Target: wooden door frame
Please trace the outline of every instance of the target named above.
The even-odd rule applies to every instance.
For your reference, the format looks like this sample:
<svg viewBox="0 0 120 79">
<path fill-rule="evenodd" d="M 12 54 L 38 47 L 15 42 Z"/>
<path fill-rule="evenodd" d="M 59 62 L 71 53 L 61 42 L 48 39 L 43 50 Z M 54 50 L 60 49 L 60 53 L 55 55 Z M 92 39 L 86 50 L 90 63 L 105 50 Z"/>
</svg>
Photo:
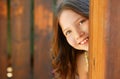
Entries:
<svg viewBox="0 0 120 79">
<path fill-rule="evenodd" d="M 120 4 L 119 6 L 120 1 L 118 0 L 90 0 L 90 26 L 89 28 L 90 34 L 89 57 L 89 79 L 120 79 L 120 62 L 119 64 L 120 58 L 120 46 L 119 42 L 120 38 L 120 25 L 120 18 L 119 13 L 120 15 L 120 8 L 119 10 Z"/>
</svg>

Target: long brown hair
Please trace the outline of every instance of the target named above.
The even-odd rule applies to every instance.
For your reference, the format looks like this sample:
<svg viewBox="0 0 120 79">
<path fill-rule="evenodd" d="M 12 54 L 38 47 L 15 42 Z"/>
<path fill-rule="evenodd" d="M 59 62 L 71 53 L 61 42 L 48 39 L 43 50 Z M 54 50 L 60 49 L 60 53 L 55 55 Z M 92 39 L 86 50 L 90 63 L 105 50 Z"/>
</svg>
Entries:
<svg viewBox="0 0 120 79">
<path fill-rule="evenodd" d="M 53 33 L 53 41 L 52 45 L 53 43 L 52 52 L 52 57 L 53 71 L 55 78 L 56 79 L 75 79 L 76 69 L 76 55 L 78 51 L 81 53 L 85 51 L 83 50 L 77 50 L 71 47 L 68 43 L 65 37 L 62 32 L 61 28 L 58 21 L 59 16 L 62 11 L 62 10 L 66 9 L 70 9 L 80 14 L 81 15 L 82 15 L 87 18 L 89 18 L 89 1 L 87 0 L 63 0 L 63 2 L 58 6 L 56 11 L 55 14 L 54 20 Z"/>
</svg>

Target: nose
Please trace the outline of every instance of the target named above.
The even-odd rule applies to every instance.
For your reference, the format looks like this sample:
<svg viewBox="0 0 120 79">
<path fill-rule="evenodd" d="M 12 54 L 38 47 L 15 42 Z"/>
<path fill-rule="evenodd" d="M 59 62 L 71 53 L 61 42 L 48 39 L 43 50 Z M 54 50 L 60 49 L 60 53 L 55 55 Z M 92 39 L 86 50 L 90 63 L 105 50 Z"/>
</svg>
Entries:
<svg viewBox="0 0 120 79">
<path fill-rule="evenodd" d="M 85 33 L 81 31 L 82 32 L 76 32 L 75 35 L 75 40 L 77 41 L 84 36 Z"/>
</svg>

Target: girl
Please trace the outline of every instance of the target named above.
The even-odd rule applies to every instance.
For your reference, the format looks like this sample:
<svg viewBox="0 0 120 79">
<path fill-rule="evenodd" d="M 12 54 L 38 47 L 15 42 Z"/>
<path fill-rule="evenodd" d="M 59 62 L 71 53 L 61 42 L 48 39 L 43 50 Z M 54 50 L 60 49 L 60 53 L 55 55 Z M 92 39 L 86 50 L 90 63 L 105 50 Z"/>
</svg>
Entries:
<svg viewBox="0 0 120 79">
<path fill-rule="evenodd" d="M 53 71 L 55 79 L 87 79 L 88 69 L 88 60 L 87 55 L 88 49 L 89 31 L 88 33 L 89 21 L 89 1 L 87 0 L 63 0 L 63 2 L 61 2 L 57 9 L 55 17 L 54 22 L 55 23 L 53 29 L 54 33 L 53 36 L 53 40 L 52 57 Z"/>
</svg>

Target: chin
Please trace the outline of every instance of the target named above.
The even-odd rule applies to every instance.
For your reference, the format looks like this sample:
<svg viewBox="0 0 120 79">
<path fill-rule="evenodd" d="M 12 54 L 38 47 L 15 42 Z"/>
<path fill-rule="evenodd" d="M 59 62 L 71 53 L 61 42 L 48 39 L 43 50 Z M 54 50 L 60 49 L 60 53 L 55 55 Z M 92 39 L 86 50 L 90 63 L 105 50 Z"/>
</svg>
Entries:
<svg viewBox="0 0 120 79">
<path fill-rule="evenodd" d="M 74 49 L 81 50 L 88 51 L 88 47 L 84 47 L 86 48 L 76 48 Z"/>
<path fill-rule="evenodd" d="M 88 51 L 88 47 L 83 50 Z"/>
</svg>

